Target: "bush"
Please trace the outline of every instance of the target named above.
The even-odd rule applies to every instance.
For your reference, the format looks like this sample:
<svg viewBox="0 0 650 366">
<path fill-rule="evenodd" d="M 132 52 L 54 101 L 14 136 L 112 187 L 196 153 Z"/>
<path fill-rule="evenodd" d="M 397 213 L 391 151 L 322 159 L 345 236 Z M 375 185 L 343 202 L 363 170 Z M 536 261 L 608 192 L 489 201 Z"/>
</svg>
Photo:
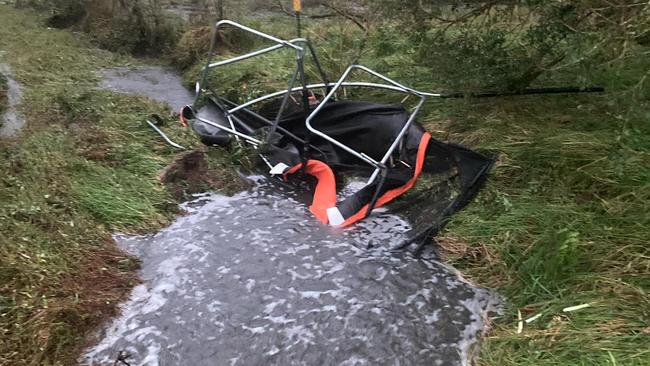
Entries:
<svg viewBox="0 0 650 366">
<path fill-rule="evenodd" d="M 171 59 L 174 64 L 182 70 L 185 70 L 196 64 L 200 60 L 206 57 L 210 47 L 213 25 L 208 26 L 201 26 L 187 30 L 180 38 L 171 55 Z M 224 54 L 230 52 L 244 52 L 250 50 L 258 42 L 255 36 L 230 28 L 221 29 L 217 36 L 215 54 Z"/>
<path fill-rule="evenodd" d="M 650 20 L 650 6 L 639 3 L 622 6 L 603 0 L 582 1 L 574 0 L 552 2 L 552 1 L 531 0 L 523 2 L 467 2 L 463 5 L 431 0 L 410 0 L 406 1 L 380 0 L 371 8 L 387 16 L 397 27 L 392 30 L 410 39 L 412 45 L 402 45 L 396 50 L 403 54 L 413 54 L 412 63 L 428 68 L 433 79 L 444 87 L 469 91 L 480 89 L 518 90 L 540 82 L 545 74 L 559 75 L 564 79 L 553 82 L 582 84 L 588 64 L 602 64 L 627 57 L 640 50 L 632 44 L 643 45 L 650 39 L 647 31 Z M 399 35 L 386 33 L 390 37 L 399 39 Z"/>
<path fill-rule="evenodd" d="M 207 26 L 187 30 L 180 38 L 178 43 L 171 54 L 172 62 L 182 70 L 189 68 L 208 53 L 212 32 L 211 27 Z"/>
<path fill-rule="evenodd" d="M 527 65 L 531 62 L 524 47 L 514 42 L 509 42 L 507 33 L 497 30 L 490 32 L 482 32 L 468 26 L 457 33 L 450 33 L 441 38 L 434 32 L 427 32 L 422 35 L 421 46 L 415 56 L 418 61 L 427 66 L 440 85 L 453 90 L 475 90 L 484 88 L 501 90 L 509 89 L 515 78 L 524 73 Z"/>
<path fill-rule="evenodd" d="M 86 7 L 86 1 L 82 0 L 54 0 L 50 6 L 53 14 L 47 21 L 47 25 L 56 28 L 67 28 L 80 23 L 84 19 L 87 14 Z"/>
<path fill-rule="evenodd" d="M 162 9 L 158 4 L 143 0 L 128 1 L 124 0 L 30 0 L 17 2 L 15 6 L 24 7 L 31 7 L 42 11 L 46 11 L 52 14 L 46 22 L 49 27 L 66 28 L 75 26 L 88 33 L 98 42 L 100 47 L 113 51 L 140 55 L 165 53 L 172 50 L 182 33 L 184 25 L 181 18 Z"/>
<path fill-rule="evenodd" d="M 163 10 L 156 6 L 144 1 L 134 1 L 132 2 L 119 2 L 120 5 L 109 9 L 104 2 L 97 2 L 87 3 L 88 15 L 87 19 L 82 26 L 84 30 L 92 35 L 102 48 L 114 51 L 139 55 L 153 54 L 152 55 L 170 52 L 179 39 L 183 29 L 183 22 L 179 17 Z"/>
</svg>

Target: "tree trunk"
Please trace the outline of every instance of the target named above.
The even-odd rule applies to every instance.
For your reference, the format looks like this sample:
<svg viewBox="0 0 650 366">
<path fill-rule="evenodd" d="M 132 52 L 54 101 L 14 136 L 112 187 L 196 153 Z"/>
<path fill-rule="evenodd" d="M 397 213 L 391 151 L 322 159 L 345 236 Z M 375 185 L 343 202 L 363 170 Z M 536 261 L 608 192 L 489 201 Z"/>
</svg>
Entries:
<svg viewBox="0 0 650 366">
<path fill-rule="evenodd" d="M 218 21 L 219 20 L 223 20 L 225 16 L 224 11 L 224 0 L 214 0 L 215 11 L 217 16 Z"/>
</svg>

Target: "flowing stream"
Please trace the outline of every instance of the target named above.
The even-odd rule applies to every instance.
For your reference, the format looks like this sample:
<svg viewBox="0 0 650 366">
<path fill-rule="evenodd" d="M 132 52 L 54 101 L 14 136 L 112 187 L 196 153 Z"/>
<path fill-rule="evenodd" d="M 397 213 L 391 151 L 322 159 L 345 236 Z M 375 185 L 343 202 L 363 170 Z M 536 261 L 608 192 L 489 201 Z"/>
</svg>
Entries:
<svg viewBox="0 0 650 366">
<path fill-rule="evenodd" d="M 408 251 L 390 251 L 391 246 L 402 241 L 410 223 L 380 208 L 369 218 L 349 229 L 335 229 L 321 225 L 294 194 L 259 177 L 255 177 L 255 187 L 232 197 L 206 193 L 183 205 L 187 213 L 156 234 L 132 237 L 116 236 L 119 246 L 141 258 L 143 283 L 134 289 L 130 299 L 122 307 L 122 313 L 101 332 L 95 345 L 87 349 L 81 361 L 90 365 L 112 365 L 120 351 L 132 365 L 468 365 L 484 330 L 486 316 L 498 307 L 499 296 L 464 281 L 455 270 L 437 261 L 432 250 L 415 259 Z M 152 88 L 174 88 L 152 75 L 157 82 Z M 119 90 L 119 81 L 114 78 L 104 82 Z M 129 72 L 122 70 L 111 75 L 128 78 Z M 173 107 L 181 106 L 177 100 L 168 100 Z"/>
</svg>

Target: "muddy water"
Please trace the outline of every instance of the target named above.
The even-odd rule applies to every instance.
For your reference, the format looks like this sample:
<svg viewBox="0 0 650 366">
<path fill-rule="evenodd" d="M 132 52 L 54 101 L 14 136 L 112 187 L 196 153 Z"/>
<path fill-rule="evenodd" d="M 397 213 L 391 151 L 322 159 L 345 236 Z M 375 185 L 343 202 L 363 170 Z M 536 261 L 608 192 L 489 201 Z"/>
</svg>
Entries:
<svg viewBox="0 0 650 366">
<path fill-rule="evenodd" d="M 25 122 L 22 116 L 18 112 L 17 108 L 22 98 L 22 87 L 17 81 L 13 79 L 11 71 L 7 65 L 0 63 L 0 73 L 4 75 L 7 79 L 7 99 L 8 103 L 7 108 L 2 116 L 0 116 L 0 137 L 10 137 L 15 136 L 18 131 L 24 126 Z"/>
<path fill-rule="evenodd" d="M 104 70 L 100 73 L 104 80 L 98 85 L 102 88 L 125 93 L 144 95 L 154 100 L 167 103 L 176 110 L 183 106 L 193 102 L 194 94 L 183 87 L 181 78 L 174 72 L 160 67 L 152 66 L 130 68 L 126 67 Z"/>
<path fill-rule="evenodd" d="M 497 302 L 494 296 L 463 281 L 453 271 L 431 258 L 414 258 L 405 252 L 391 252 L 388 248 L 402 240 L 401 233 L 408 230 L 408 223 L 386 211 L 349 230 L 331 229 L 316 222 L 306 208 L 287 193 L 271 189 L 263 181 L 257 188 L 231 197 L 209 194 L 185 205 L 189 213 L 155 235 L 142 237 L 117 237 L 121 247 L 141 257 L 143 284 L 135 289 L 121 316 L 110 325 L 97 345 L 88 350 L 84 363 L 109 364 L 121 350 L 131 353 L 130 361 L 137 365 L 362 365 L 463 365 L 484 326 L 484 315 Z M 369 241 L 376 244 L 368 249 Z"/>
<path fill-rule="evenodd" d="M 156 101 L 166 103 L 175 111 L 179 111 L 182 106 L 192 104 L 194 100 L 194 94 L 184 87 L 180 76 L 173 71 L 161 67 L 153 66 L 141 66 L 137 67 L 124 67 L 104 70 L 99 73 L 103 80 L 99 85 L 100 88 L 107 89 L 128 94 L 134 94 L 146 96 Z M 210 105 L 207 105 L 198 111 L 199 116 L 212 120 L 216 120 L 213 114 L 218 112 Z"/>
<path fill-rule="evenodd" d="M 120 351 L 130 354 L 126 362 L 135 365 L 467 365 L 485 325 L 485 315 L 497 306 L 498 298 L 489 291 L 475 287 L 461 279 L 455 271 L 437 261 L 431 251 L 416 259 L 407 252 L 394 252 L 389 249 L 404 240 L 410 223 L 379 208 L 372 217 L 349 229 L 332 229 L 317 222 L 292 192 L 273 186 L 261 178 L 256 178 L 257 187 L 232 197 L 207 194 L 183 205 L 188 214 L 179 218 L 169 227 L 153 235 L 136 237 L 118 236 L 117 240 L 122 247 L 142 259 L 141 275 L 143 283 L 135 288 L 130 299 L 122 307 L 122 314 L 99 335 L 97 343 L 87 350 L 81 361 L 85 364 L 112 365 Z M 123 84 L 112 78 L 112 89 L 121 88 L 151 96 L 150 85 L 139 91 L 132 85 L 155 79 L 159 88 L 167 88 L 162 99 L 183 93 L 169 90 L 176 83 L 166 83 L 153 68 L 155 77 L 135 78 Z M 175 108 L 187 101 L 165 100 Z"/>
</svg>

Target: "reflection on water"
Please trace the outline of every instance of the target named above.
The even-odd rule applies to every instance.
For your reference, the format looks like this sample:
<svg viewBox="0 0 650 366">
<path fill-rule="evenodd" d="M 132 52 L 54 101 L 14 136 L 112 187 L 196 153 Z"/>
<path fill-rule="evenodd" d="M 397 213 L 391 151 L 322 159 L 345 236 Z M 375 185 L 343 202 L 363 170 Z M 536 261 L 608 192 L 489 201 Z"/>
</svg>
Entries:
<svg viewBox="0 0 650 366">
<path fill-rule="evenodd" d="M 414 258 L 408 253 L 387 250 L 409 229 L 409 224 L 399 217 L 383 212 L 350 229 L 333 229 L 319 224 L 302 204 L 276 189 L 271 190 L 262 182 L 257 188 L 232 197 L 210 194 L 184 205 L 188 214 L 153 236 L 117 237 L 121 246 L 141 258 L 143 284 L 136 287 L 129 301 L 123 305 L 123 314 L 108 326 L 97 345 L 87 350 L 83 364 L 112 364 L 120 350 L 129 351 L 131 365 L 464 365 L 484 326 L 484 315 L 498 303 L 494 294 L 464 282 L 451 270 L 431 258 Z"/>
</svg>

